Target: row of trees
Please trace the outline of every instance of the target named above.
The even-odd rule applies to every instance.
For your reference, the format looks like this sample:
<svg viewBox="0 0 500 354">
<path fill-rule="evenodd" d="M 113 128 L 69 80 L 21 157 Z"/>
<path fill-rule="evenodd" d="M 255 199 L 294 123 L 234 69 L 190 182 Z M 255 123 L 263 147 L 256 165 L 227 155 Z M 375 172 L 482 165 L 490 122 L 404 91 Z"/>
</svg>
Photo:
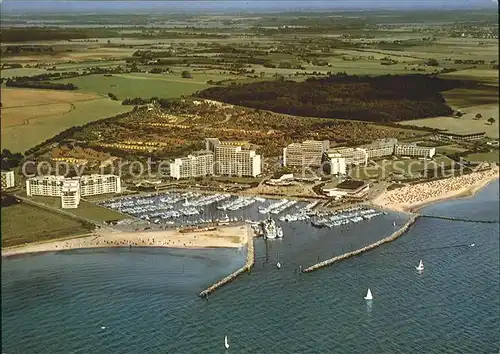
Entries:
<svg viewBox="0 0 500 354">
<path fill-rule="evenodd" d="M 64 83 L 47 82 L 33 81 L 20 81 L 9 79 L 6 80 L 6 86 L 11 87 L 30 88 L 43 89 L 66 90 L 76 90 L 78 87 L 71 83 L 64 84 Z"/>
</svg>

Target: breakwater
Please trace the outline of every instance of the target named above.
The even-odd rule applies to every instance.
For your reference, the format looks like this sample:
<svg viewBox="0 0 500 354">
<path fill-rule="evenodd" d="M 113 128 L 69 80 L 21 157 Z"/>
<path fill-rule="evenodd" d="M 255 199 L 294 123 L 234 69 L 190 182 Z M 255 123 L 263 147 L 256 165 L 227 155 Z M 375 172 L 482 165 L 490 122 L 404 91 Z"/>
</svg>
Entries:
<svg viewBox="0 0 500 354">
<path fill-rule="evenodd" d="M 373 249 L 385 243 L 392 242 L 406 232 L 410 227 L 421 216 L 418 214 L 413 214 L 407 222 L 398 230 L 389 236 L 378 241 L 374 243 L 368 245 L 362 248 L 349 252 L 343 254 L 321 262 L 313 265 L 307 268 L 302 270 L 303 273 L 307 273 L 330 265 L 336 262 L 356 256 Z"/>
<path fill-rule="evenodd" d="M 245 272 L 250 271 L 253 266 L 255 262 L 255 253 L 253 236 L 253 232 L 248 225 L 246 225 L 247 231 L 247 252 L 245 265 L 229 275 L 225 277 L 209 287 L 199 293 L 199 297 L 206 297 L 212 293 L 220 287 L 232 281 Z"/>
<path fill-rule="evenodd" d="M 453 221 L 457 221 L 473 223 L 499 223 L 500 221 L 496 220 L 477 220 L 462 218 L 453 217 L 441 216 L 431 215 L 421 214 L 420 216 L 422 217 L 429 218 L 447 220 Z"/>
</svg>

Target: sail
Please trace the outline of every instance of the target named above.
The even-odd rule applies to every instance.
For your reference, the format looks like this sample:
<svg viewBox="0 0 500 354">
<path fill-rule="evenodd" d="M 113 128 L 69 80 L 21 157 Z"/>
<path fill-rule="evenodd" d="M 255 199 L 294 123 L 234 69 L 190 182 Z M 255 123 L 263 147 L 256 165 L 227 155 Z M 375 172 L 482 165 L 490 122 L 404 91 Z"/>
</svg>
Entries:
<svg viewBox="0 0 500 354">
<path fill-rule="evenodd" d="M 227 336 L 225 336 L 225 347 L 226 349 L 229 348 L 229 345 Z"/>
<path fill-rule="evenodd" d="M 419 263 L 419 268 L 423 268 L 424 267 L 423 262 L 421 259 Z"/>
<path fill-rule="evenodd" d="M 370 288 L 369 288 L 367 292 L 367 295 L 365 297 L 366 300 L 372 300 L 373 298 Z"/>
</svg>

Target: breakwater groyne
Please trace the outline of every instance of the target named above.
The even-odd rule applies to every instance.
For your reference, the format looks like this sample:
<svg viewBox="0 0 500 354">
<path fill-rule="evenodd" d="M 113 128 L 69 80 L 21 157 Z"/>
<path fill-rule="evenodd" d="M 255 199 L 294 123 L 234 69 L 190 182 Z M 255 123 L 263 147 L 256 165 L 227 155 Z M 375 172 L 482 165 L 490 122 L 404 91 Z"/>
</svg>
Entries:
<svg viewBox="0 0 500 354">
<path fill-rule="evenodd" d="M 255 252 L 254 247 L 253 232 L 248 225 L 246 225 L 247 231 L 247 253 L 245 265 L 229 275 L 225 277 L 209 287 L 199 293 L 199 297 L 206 297 L 212 293 L 219 288 L 235 279 L 240 275 L 246 272 L 251 270 L 255 262 Z"/>
<path fill-rule="evenodd" d="M 313 265 L 307 268 L 302 270 L 303 273 L 306 273 L 314 271 L 330 265 L 336 262 L 356 256 L 373 249 L 385 243 L 392 242 L 406 232 L 415 222 L 420 216 L 419 214 L 413 214 L 407 222 L 398 230 L 389 236 L 378 241 L 374 243 L 368 245 L 362 248 L 349 252 L 343 254 L 321 262 Z"/>
<path fill-rule="evenodd" d="M 476 220 L 463 218 L 453 217 L 441 216 L 431 215 L 421 214 L 420 216 L 422 217 L 429 218 L 447 220 L 453 221 L 457 221 L 473 223 L 492 223 L 490 224 L 496 223 L 500 223 L 500 221 L 498 220 Z"/>
</svg>

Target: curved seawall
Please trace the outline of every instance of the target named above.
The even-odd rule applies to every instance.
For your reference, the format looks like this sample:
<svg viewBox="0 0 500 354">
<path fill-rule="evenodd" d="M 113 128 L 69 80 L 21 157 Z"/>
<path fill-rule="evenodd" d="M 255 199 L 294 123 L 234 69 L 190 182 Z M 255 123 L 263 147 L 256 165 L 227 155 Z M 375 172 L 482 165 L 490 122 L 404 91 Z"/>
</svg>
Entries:
<svg viewBox="0 0 500 354">
<path fill-rule="evenodd" d="M 374 243 L 368 245 L 364 247 L 332 258 L 313 265 L 307 268 L 301 271 L 305 273 L 311 272 L 330 265 L 336 262 L 356 256 L 373 249 L 385 243 L 392 242 L 406 232 L 410 227 L 420 216 L 420 214 L 413 214 L 407 222 L 398 230 L 389 236 L 378 241 Z"/>
<path fill-rule="evenodd" d="M 250 271 L 254 264 L 255 260 L 255 255 L 253 235 L 248 225 L 246 225 L 247 229 L 247 253 L 245 265 L 229 275 L 225 277 L 209 287 L 199 293 L 199 297 L 206 297 L 216 290 L 220 287 L 232 281 L 245 272 Z"/>
</svg>

